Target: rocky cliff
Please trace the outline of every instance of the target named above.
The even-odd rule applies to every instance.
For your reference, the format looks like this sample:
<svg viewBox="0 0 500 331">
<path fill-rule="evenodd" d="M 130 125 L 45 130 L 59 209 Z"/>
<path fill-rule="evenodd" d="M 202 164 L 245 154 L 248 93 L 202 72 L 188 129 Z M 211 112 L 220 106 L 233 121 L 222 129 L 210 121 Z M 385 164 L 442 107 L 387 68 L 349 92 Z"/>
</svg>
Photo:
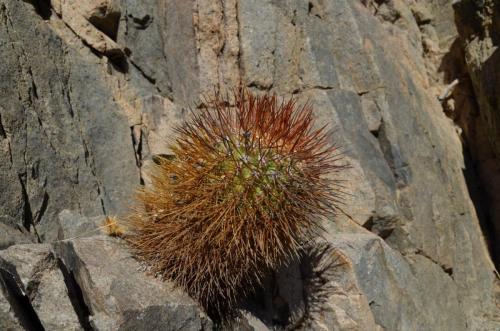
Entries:
<svg viewBox="0 0 500 331">
<path fill-rule="evenodd" d="M 345 149 L 345 159 L 352 167 L 344 174 L 349 195 L 340 215 L 326 225 L 328 250 L 317 250 L 271 275 L 254 299 L 242 308 L 243 316 L 231 328 L 241 330 L 284 329 L 317 330 L 500 330 L 499 282 L 489 249 L 499 235 L 498 184 L 499 174 L 498 63 L 499 1 L 403 0 L 284 0 L 160 1 L 100 0 L 81 2 L 74 0 L 0 0 L 0 230 L 0 330 L 212 330 L 213 322 L 194 301 L 172 285 L 149 276 L 131 256 L 121 240 L 100 235 L 96 229 L 107 216 L 125 216 L 137 185 L 148 184 L 147 171 L 153 155 L 167 152 L 166 139 L 189 107 L 198 107 L 201 95 L 217 89 L 231 89 L 245 86 L 259 93 L 268 91 L 313 102 L 318 121 L 336 128 L 336 139 Z M 327 254 L 334 263 L 323 263 Z"/>
<path fill-rule="evenodd" d="M 469 147 L 471 158 L 476 168 L 483 191 L 482 203 L 484 216 L 489 220 L 489 227 L 492 254 L 496 261 L 500 261 L 500 124 L 500 53 L 498 49 L 500 33 L 500 1 L 457 1 L 454 3 L 456 23 L 460 37 L 458 41 L 462 46 L 463 69 L 460 74 L 463 83 L 459 85 L 456 98 L 462 106 L 457 109 L 455 113 L 456 120 L 464 129 L 464 136 Z"/>
</svg>

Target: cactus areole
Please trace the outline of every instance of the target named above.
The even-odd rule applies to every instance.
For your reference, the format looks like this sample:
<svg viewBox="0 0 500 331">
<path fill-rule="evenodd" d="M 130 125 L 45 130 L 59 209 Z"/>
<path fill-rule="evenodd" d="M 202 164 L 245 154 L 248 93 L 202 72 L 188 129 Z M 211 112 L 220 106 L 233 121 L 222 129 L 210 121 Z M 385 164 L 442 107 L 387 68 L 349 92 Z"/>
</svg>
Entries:
<svg viewBox="0 0 500 331">
<path fill-rule="evenodd" d="M 320 234 L 325 218 L 334 212 L 339 202 L 341 184 L 336 175 L 343 167 L 339 163 L 341 156 L 327 128 L 314 126 L 312 107 L 308 104 L 299 107 L 294 99 L 282 100 L 275 95 L 256 96 L 245 90 L 228 97 L 216 96 L 205 101 L 202 108 L 192 112 L 191 116 L 176 130 L 176 136 L 170 147 L 175 157 L 161 160 L 150 172 L 151 184 L 142 188 L 138 195 L 139 205 L 131 218 L 131 234 L 128 238 L 138 257 L 144 260 L 158 274 L 177 283 L 209 310 L 218 312 L 227 310 L 259 283 L 265 271 L 277 267 L 299 253 L 304 244 L 313 240 Z"/>
</svg>

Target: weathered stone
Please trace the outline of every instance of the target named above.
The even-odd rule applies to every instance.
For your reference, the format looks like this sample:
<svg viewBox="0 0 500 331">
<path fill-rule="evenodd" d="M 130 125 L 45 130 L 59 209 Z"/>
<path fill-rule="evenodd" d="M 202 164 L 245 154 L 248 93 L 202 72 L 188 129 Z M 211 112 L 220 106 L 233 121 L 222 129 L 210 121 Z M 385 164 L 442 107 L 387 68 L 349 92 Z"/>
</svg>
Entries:
<svg viewBox="0 0 500 331">
<path fill-rule="evenodd" d="M 58 217 L 59 223 L 59 229 L 57 239 L 62 240 L 76 238 L 89 237 L 97 235 L 102 230 L 100 229 L 104 224 L 105 217 L 99 216 L 90 218 L 79 215 L 72 212 L 68 210 L 64 210 L 59 213 Z"/>
<path fill-rule="evenodd" d="M 52 4 L 55 11 L 75 34 L 91 47 L 98 52 L 112 58 L 123 57 L 124 53 L 123 49 L 111 38 L 116 38 L 118 20 L 120 15 L 119 11 L 109 6 L 110 11 L 108 14 L 108 4 L 106 0 L 99 3 L 89 2 L 85 2 L 83 6 L 77 1 L 55 0 Z M 105 32 L 101 32 L 98 27 L 104 31 Z"/>
<path fill-rule="evenodd" d="M 192 11 L 194 7 L 193 1 L 170 1 L 159 4 L 155 1 L 149 0 L 140 2 L 127 0 L 122 3 L 124 13 L 118 34 L 118 43 L 125 45 L 131 51 L 130 58 L 132 65 L 138 68 L 146 80 L 154 85 L 149 87 L 149 95 L 156 90 L 163 96 L 177 99 L 181 105 L 192 104 L 197 101 L 199 88 L 196 44 Z"/>
<path fill-rule="evenodd" d="M 88 308 L 90 323 L 95 330 L 201 330 L 210 328 L 210 321 L 204 314 L 197 304 L 184 293 L 171 284 L 147 275 L 139 263 L 131 257 L 124 243 L 119 240 L 104 236 L 71 240 L 54 243 L 57 257 L 61 258 L 68 272 L 74 279 L 81 290 L 84 302 Z"/>
<path fill-rule="evenodd" d="M 97 0 L 93 1 L 77 2 L 79 6 L 78 8 L 85 18 L 114 41 L 116 38 L 121 11 L 120 6 L 120 2 L 116 0 Z"/>
<path fill-rule="evenodd" d="M 457 91 L 457 95 L 467 92 L 474 93 L 476 97 L 474 102 L 463 102 L 458 95 L 456 100 L 469 106 L 456 109 L 457 122 L 464 130 L 464 136 L 471 147 L 470 152 L 472 160 L 478 171 L 479 179 L 482 185 L 484 197 L 482 203 L 486 213 L 486 221 L 493 229 L 490 240 L 494 256 L 498 264 L 500 260 L 500 200 L 500 128 L 500 53 L 497 40 L 500 36 L 500 2 L 492 0 L 481 1 L 463 0 L 454 2 L 455 17 L 462 47 L 466 71 L 460 79 L 466 83 L 470 80 L 472 87 L 462 84 L 462 91 Z"/>
<path fill-rule="evenodd" d="M 408 256 L 406 258 L 386 245 L 383 240 L 371 234 L 361 235 L 338 234 L 330 238 L 332 246 L 344 253 L 355 272 L 357 282 L 362 292 L 366 297 L 378 325 L 387 330 L 423 330 L 427 329 L 450 330 L 467 330 L 467 324 L 460 305 L 460 299 L 456 293 L 456 285 L 451 276 L 443 272 L 442 267 L 426 257 L 418 254 Z M 432 295 L 436 291 L 440 293 L 439 298 Z M 398 293 L 397 297 L 393 296 L 394 292 Z"/>
<path fill-rule="evenodd" d="M 44 241 L 55 240 L 58 231 L 57 216 L 62 209 L 76 210 L 81 215 L 90 216 L 125 213 L 128 200 L 139 181 L 139 173 L 135 161 L 127 116 L 120 110 L 119 97 L 114 98 L 114 91 L 108 90 L 106 66 L 89 48 L 85 46 L 56 15 L 52 15 L 49 22 L 42 20 L 32 5 L 27 2 L 0 1 L 0 37 L 5 43 L 0 44 L 0 51 L 3 61 L 0 71 L 4 79 L 0 84 L 0 93 L 2 132 L 0 139 L 8 142 L 9 150 L 0 157 L 8 162 L 0 162 L 0 191 L 10 193 L 1 195 L 1 218 L 11 220 L 19 227 L 29 228 Z"/>
<path fill-rule="evenodd" d="M 0 329 L 4 330 L 13 331 L 18 331 L 24 330 L 21 323 L 15 314 L 10 303 L 9 302 L 5 293 L 7 293 L 7 286 L 4 282 L 2 277 L 0 275 Z"/>
<path fill-rule="evenodd" d="M 481 212 L 471 201 L 477 183 L 453 121 L 446 117 L 437 98 L 447 83 L 460 76 L 460 88 L 468 86 L 465 58 L 452 23 L 452 0 L 273 1 L 120 1 L 89 1 L 75 9 L 76 1 L 51 1 L 54 13 L 43 6 L 44 1 L 32 2 L 0 0 L 0 159 L 0 221 L 10 229 L 30 229 L 29 237 L 45 241 L 80 236 L 107 216 L 127 214 L 135 185 L 147 182 L 147 168 L 154 154 L 168 154 L 166 138 L 170 138 L 172 126 L 182 118 L 186 106 L 197 107 L 200 95 L 216 88 L 249 87 L 257 93 L 269 91 L 311 102 L 319 125 L 329 124 L 337 129 L 334 138 L 346 153 L 344 161 L 352 166 L 345 173 L 347 195 L 334 223 L 326 223 L 326 236 L 353 264 L 339 267 L 331 282 L 339 292 L 323 305 L 325 321 L 318 315 L 311 324 L 318 329 L 375 329 L 377 325 L 391 329 L 496 330 L 500 324 L 496 279 L 478 219 Z M 165 284 L 149 285 L 169 300 L 180 300 L 180 306 L 156 305 L 151 291 L 133 292 L 131 301 L 120 289 L 131 284 L 127 279 L 132 261 L 114 241 L 84 238 L 56 244 L 68 267 L 68 281 L 83 290 L 82 309 L 87 305 L 94 325 L 128 325 L 132 328 L 141 328 L 138 310 L 155 320 L 151 327 L 182 327 L 183 322 L 198 328 L 203 322 L 191 300 L 165 295 Z M 473 131 L 479 136 L 471 150 L 481 156 L 477 164 L 491 200 L 490 209 L 495 213 L 497 165 L 490 140 L 496 141 L 478 118 L 491 115 L 486 122 L 494 124 L 495 85 L 495 43 L 498 16 L 477 15 L 477 10 L 464 11 L 461 35 L 465 40 L 467 59 L 481 112 L 475 109 L 472 89 L 454 92 L 454 117 L 461 126 L 469 144 Z M 259 317 L 246 323 L 257 329 L 264 320 L 270 329 L 294 320 L 293 309 L 305 310 L 303 273 L 296 266 L 277 276 L 267 291 L 277 290 L 276 302 L 269 305 L 270 322 Z M 132 272 L 132 279 L 139 284 L 154 282 L 139 272 Z M 497 4 L 493 0 L 480 2 L 493 14 Z M 142 301 L 151 308 L 127 308 L 127 301 L 139 306 Z M 115 41 L 113 36 L 118 12 L 121 16 Z M 9 239 L 5 247 L 25 238 Z M 112 49 L 120 49 L 119 59 L 114 58 Z M 416 2 L 425 9 L 411 11 Z M 480 4 L 472 0 L 459 3 Z M 112 278 L 113 287 L 105 282 Z"/>
<path fill-rule="evenodd" d="M 169 100 L 158 95 L 153 95 L 140 99 L 137 103 L 137 108 L 141 110 L 143 130 L 146 136 L 144 142 L 147 146 L 147 150 L 143 152 L 143 159 L 150 159 L 151 155 L 164 153 L 168 153 L 169 144 L 171 143 L 171 138 L 174 133 L 174 128 L 180 125 L 185 116 L 187 111 L 177 106 Z"/>
<path fill-rule="evenodd" d="M 350 260 L 339 250 L 334 249 L 330 246 L 324 244 L 310 251 L 307 263 L 302 265 L 303 276 L 307 294 L 306 301 L 307 305 L 305 317 L 300 322 L 301 329 L 328 330 L 382 330 L 376 323 L 368 301 L 357 280 L 354 268 Z"/>
<path fill-rule="evenodd" d="M 171 102 L 170 100 L 159 95 L 153 95 L 136 100 L 136 104 L 141 114 L 141 125 L 135 126 L 136 130 L 135 141 L 140 141 L 142 144 L 135 144 L 138 148 L 140 145 L 141 178 L 146 185 L 151 182 L 149 172 L 154 163 L 152 159 L 154 155 L 171 154 L 169 146 L 172 141 L 171 137 L 174 135 L 174 128 L 179 126 L 187 113 L 186 109 L 178 106 Z"/>
<path fill-rule="evenodd" d="M 32 243 L 36 242 L 36 239 L 28 231 L 14 227 L 8 225 L 0 222 L 0 249 L 4 249 L 15 244 Z"/>
<path fill-rule="evenodd" d="M 249 312 L 242 312 L 242 316 L 224 329 L 228 331 L 230 330 L 253 331 L 271 331 L 272 329 L 268 327 L 260 320 Z"/>
<path fill-rule="evenodd" d="M 24 310 L 24 324 L 31 318 L 34 325 L 38 324 L 47 330 L 83 330 L 73 307 L 65 282 L 64 276 L 59 268 L 56 260 L 50 249 L 50 245 L 44 244 L 27 244 L 25 245 L 16 245 L 0 252 L 0 274 L 7 286 L 11 287 L 10 291 L 18 297 L 12 300 L 24 301 L 24 307 L 17 307 Z"/>
<path fill-rule="evenodd" d="M 431 23 L 433 21 L 434 17 L 428 8 L 424 3 L 415 3 L 410 7 L 413 14 L 416 20 L 417 24 L 422 25 Z"/>
</svg>

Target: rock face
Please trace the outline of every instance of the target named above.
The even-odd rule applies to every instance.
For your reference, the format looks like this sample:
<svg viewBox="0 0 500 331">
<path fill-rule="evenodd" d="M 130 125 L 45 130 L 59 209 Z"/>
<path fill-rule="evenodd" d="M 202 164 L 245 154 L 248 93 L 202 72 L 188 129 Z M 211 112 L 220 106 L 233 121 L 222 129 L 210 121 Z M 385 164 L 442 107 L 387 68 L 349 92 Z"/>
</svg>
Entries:
<svg viewBox="0 0 500 331">
<path fill-rule="evenodd" d="M 83 302 L 88 309 L 89 319 L 89 324 L 93 330 L 201 330 L 209 328 L 210 321 L 202 315 L 196 303 L 184 293 L 174 289 L 172 285 L 161 281 L 150 276 L 145 276 L 138 263 L 134 261 L 120 243 L 108 237 L 94 237 L 89 240 L 85 238 L 62 242 L 55 244 L 56 255 L 60 257 L 64 265 L 64 269 L 80 287 L 82 292 Z"/>
<path fill-rule="evenodd" d="M 57 265 L 57 261 L 48 244 L 29 244 L 27 245 L 16 245 L 0 252 L 0 273 L 4 281 L 10 289 L 5 293 L 10 296 L 10 302 L 19 304 L 13 305 L 16 315 L 20 317 L 22 325 L 26 328 L 43 328 L 47 330 L 83 330 L 79 322 L 78 317 L 72 305 L 71 299 L 66 288 L 63 274 Z"/>
<path fill-rule="evenodd" d="M 172 285 L 146 275 L 143 268 L 132 258 L 121 240 L 103 236 L 94 236 L 75 239 L 65 239 L 49 244 L 20 244 L 12 246 L 0 252 L 0 329 L 5 330 L 185 330 L 212 330 L 212 323 L 193 300 Z"/>
<path fill-rule="evenodd" d="M 489 128 L 485 137 L 497 157 L 498 119 L 495 49 L 498 31 L 498 5 L 496 1 L 455 1 L 461 41 L 456 41 L 451 1 L 343 0 L 103 1 L 88 1 L 84 7 L 72 0 L 46 1 L 0 0 L 0 206 L 0 329 L 80 329 L 209 330 L 213 325 L 192 299 L 143 273 L 120 241 L 95 235 L 105 216 L 126 215 L 136 186 L 148 182 L 147 171 L 153 154 L 167 153 L 165 140 L 189 107 L 197 107 L 201 94 L 245 86 L 256 92 L 271 92 L 313 102 L 318 122 L 336 127 L 336 139 L 345 149 L 345 160 L 352 166 L 345 174 L 348 195 L 342 213 L 326 225 L 325 239 L 337 261 L 328 273 L 321 273 L 321 259 L 310 258 L 293 264 L 273 275 L 233 329 L 260 330 L 277 326 L 308 330 L 499 330 L 500 321 L 498 278 L 479 222 L 482 212 L 473 202 L 478 181 L 467 160 L 467 145 L 463 146 L 458 128 L 448 114 L 461 126 L 467 141 L 471 116 L 457 116 L 475 101 L 480 107 L 479 128 Z M 477 100 L 461 103 L 457 93 L 442 103 L 436 98 L 458 73 L 469 73 Z M 491 185 L 483 187 L 491 201 L 498 197 Z M 491 174 L 495 170 L 493 160 L 487 163 Z M 484 183 L 487 172 L 478 169 Z"/>
<path fill-rule="evenodd" d="M 484 203 L 485 215 L 492 229 L 490 236 L 493 253 L 496 260 L 500 261 L 500 188 L 500 53 L 499 49 L 500 25 L 500 3 L 496 1 L 456 1 L 454 5 L 456 22 L 460 36 L 460 42 L 464 56 L 464 73 L 465 79 L 469 80 L 472 87 L 468 89 L 469 94 L 475 95 L 475 103 L 463 109 L 460 114 L 465 136 L 471 147 L 471 154 L 474 164 L 477 169 L 484 192 Z"/>
</svg>

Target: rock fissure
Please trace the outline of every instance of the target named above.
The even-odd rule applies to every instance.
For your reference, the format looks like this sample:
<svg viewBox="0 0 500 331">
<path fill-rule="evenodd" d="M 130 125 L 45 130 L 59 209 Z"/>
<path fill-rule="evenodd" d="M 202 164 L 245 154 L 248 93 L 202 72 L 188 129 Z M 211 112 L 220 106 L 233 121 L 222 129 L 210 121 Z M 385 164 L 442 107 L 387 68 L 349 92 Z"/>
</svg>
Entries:
<svg viewBox="0 0 500 331">
<path fill-rule="evenodd" d="M 57 265 L 63 274 L 65 286 L 66 286 L 71 303 L 72 306 L 84 331 L 95 331 L 91 324 L 90 321 L 91 312 L 84 299 L 82 290 L 74 276 L 73 272 L 69 270 L 61 259 L 57 257 Z"/>
<path fill-rule="evenodd" d="M 71 100 L 71 86 L 69 83 L 69 78 L 70 74 L 69 72 L 68 77 L 66 80 L 67 87 L 68 88 L 64 89 L 64 94 L 66 98 L 67 104 L 68 102 L 68 106 L 67 108 L 71 118 L 74 118 L 75 114 Z"/>
<path fill-rule="evenodd" d="M 427 254 L 422 250 L 419 249 L 415 251 L 414 254 L 419 255 L 424 257 L 441 268 L 445 274 L 446 273 L 448 275 L 453 279 L 453 268 L 452 266 L 448 266 L 441 263 L 432 258 L 429 254 Z M 405 256 L 409 256 L 408 254 Z"/>
<path fill-rule="evenodd" d="M 83 136 L 82 128 L 80 126 L 80 135 L 82 143 L 84 149 L 85 161 L 91 172 L 95 180 L 97 191 L 97 193 L 99 197 L 102 209 L 103 214 L 107 216 L 104 198 L 106 194 L 100 181 L 97 175 L 95 164 L 92 153 L 91 152 L 88 147 L 88 145 L 85 139 Z"/>
<path fill-rule="evenodd" d="M 238 49 L 236 56 L 236 60 L 238 71 L 238 77 L 239 81 L 238 83 L 238 87 L 242 87 L 244 86 L 243 81 L 243 69 L 241 49 L 241 26 L 239 14 L 239 1 L 241 0 L 235 0 L 235 10 L 236 32 L 236 37 L 237 41 Z"/>
<path fill-rule="evenodd" d="M 28 331 L 43 331 L 45 330 L 26 293 L 18 286 L 19 282 L 16 278 L 18 276 L 9 272 L 3 268 L 0 268 L 0 283 L 0 287 L 3 291 L 15 315 L 18 319 L 24 329 Z"/>
<path fill-rule="evenodd" d="M 0 137 L 3 139 L 7 139 L 7 135 L 2 121 L 2 117 L 0 113 Z"/>
<path fill-rule="evenodd" d="M 44 20 L 49 20 L 52 14 L 50 3 L 50 0 L 22 0 L 28 3 L 32 4 L 35 9 L 35 12 Z"/>
<path fill-rule="evenodd" d="M 454 19 L 458 34 L 444 56 L 439 68 L 444 74 L 446 100 L 441 101 L 444 111 L 460 129 L 460 136 L 463 142 L 465 165 L 463 172 L 471 198 L 475 206 L 482 230 L 487 240 L 491 256 L 498 269 L 500 265 L 500 229 L 500 163 L 498 142 L 500 131 L 495 123 L 500 123 L 500 116 L 497 108 L 499 91 L 498 82 L 500 82 L 498 61 L 500 52 L 495 51 L 500 33 L 499 25 L 494 23 L 500 16 L 500 6 L 497 2 L 488 0 L 479 2 L 469 0 L 453 1 Z"/>
<path fill-rule="evenodd" d="M 134 151 L 135 161 L 136 159 L 136 165 L 139 170 L 139 181 L 140 185 L 144 185 L 144 180 L 142 167 L 143 165 L 143 145 L 145 137 L 143 135 L 143 124 L 141 123 L 130 127 L 131 133 L 132 146 Z"/>
<path fill-rule="evenodd" d="M 32 272 L 30 276 L 30 279 L 26 286 L 26 291 L 25 295 L 27 295 L 31 303 L 38 294 L 41 280 L 45 273 L 49 271 L 54 269 L 56 266 L 54 255 L 51 252 L 38 262 L 38 263 L 33 266 Z"/>
<path fill-rule="evenodd" d="M 157 85 L 156 84 L 156 80 L 155 78 L 150 76 L 137 64 L 132 60 L 130 60 L 130 63 L 141 73 L 142 77 L 146 79 L 150 84 L 155 86 L 158 91 L 161 92 L 161 91 Z"/>
<path fill-rule="evenodd" d="M 38 224 L 40 223 L 43 216 L 47 209 L 49 202 L 49 194 L 46 192 L 44 192 L 41 205 L 40 207 L 34 215 L 34 221 L 33 219 L 34 224 Z"/>
<path fill-rule="evenodd" d="M 27 192 L 26 185 L 26 180 L 27 174 L 25 173 L 23 174 L 19 174 L 18 178 L 21 186 L 22 191 L 23 203 L 23 225 L 25 229 L 29 232 L 33 231 L 37 238 L 38 242 L 41 242 L 41 238 L 39 237 L 33 217 L 30 200 Z"/>
<path fill-rule="evenodd" d="M 71 101 L 71 84 L 68 84 L 68 89 L 66 94 L 69 105 L 69 109 L 71 109 L 71 117 L 77 119 L 73 124 L 76 126 L 84 152 L 85 163 L 89 168 L 91 173 L 94 178 L 96 187 L 100 202 L 103 214 L 107 216 L 106 209 L 104 198 L 106 193 L 100 180 L 97 174 L 94 158 L 87 141 L 85 138 L 83 130 L 83 125 L 81 121 L 79 112 L 75 113 Z"/>
</svg>

